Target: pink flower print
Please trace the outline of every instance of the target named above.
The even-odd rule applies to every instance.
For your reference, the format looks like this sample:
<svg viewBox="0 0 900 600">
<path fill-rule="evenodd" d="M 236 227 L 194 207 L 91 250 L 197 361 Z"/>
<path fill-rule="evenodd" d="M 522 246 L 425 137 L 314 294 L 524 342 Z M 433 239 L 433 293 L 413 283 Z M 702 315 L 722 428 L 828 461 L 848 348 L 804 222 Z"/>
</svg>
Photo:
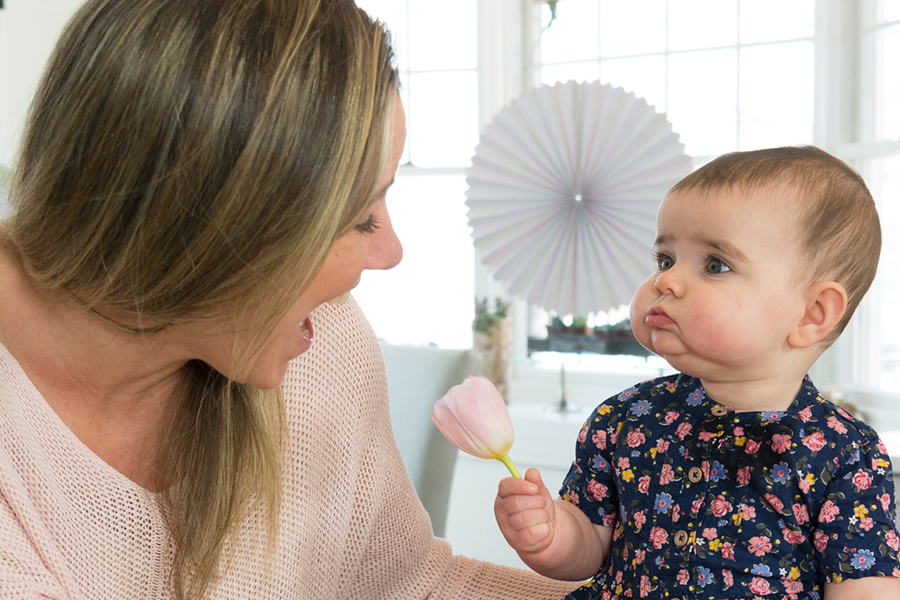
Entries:
<svg viewBox="0 0 900 600">
<path fill-rule="evenodd" d="M 604 591 L 601 597 L 601 600 L 613 600 L 611 591 L 607 590 L 608 591 Z"/>
<path fill-rule="evenodd" d="M 707 442 L 717 437 L 717 434 L 713 432 L 709 432 L 705 431 L 700 433 L 700 437 L 701 441 Z"/>
<path fill-rule="evenodd" d="M 791 445 L 791 436 L 784 434 L 776 434 L 772 436 L 772 443 L 771 441 L 772 449 L 777 453 L 782 453 L 790 449 Z"/>
<path fill-rule="evenodd" d="M 853 421 L 854 419 L 855 418 L 842 408 L 838 406 L 835 411 L 846 419 Z"/>
<path fill-rule="evenodd" d="M 722 555 L 724 559 L 730 560 L 734 560 L 734 544 L 731 542 L 726 542 L 722 544 Z"/>
<path fill-rule="evenodd" d="M 797 414 L 803 422 L 808 422 L 811 418 L 811 407 L 806 407 Z"/>
<path fill-rule="evenodd" d="M 635 564 L 641 564 L 644 562 L 646 555 L 646 551 L 641 549 L 637 549 L 636 551 L 635 549 Z"/>
<path fill-rule="evenodd" d="M 629 432 L 627 436 L 627 442 L 630 447 L 635 448 L 643 444 L 646 440 L 645 436 L 639 429 L 634 429 Z"/>
<path fill-rule="evenodd" d="M 760 442 L 755 440 L 748 440 L 745 447 L 745 452 L 752 455 L 756 453 L 760 446 Z"/>
<path fill-rule="evenodd" d="M 733 431 L 735 437 L 741 437 L 744 435 L 744 431 L 742 427 L 735 427 Z"/>
<path fill-rule="evenodd" d="M 662 528 L 657 526 L 651 529 L 649 537 L 652 544 L 654 548 L 658 550 L 662 548 L 667 542 L 668 535 L 666 531 Z"/>
<path fill-rule="evenodd" d="M 764 497 L 768 503 L 776 512 L 780 513 L 783 509 L 783 503 L 779 498 L 772 494 L 765 494 Z"/>
<path fill-rule="evenodd" d="M 882 507 L 885 512 L 889 512 L 890 508 L 890 498 L 889 494 L 885 493 L 878 497 Z"/>
<path fill-rule="evenodd" d="M 792 504 L 792 510 L 794 515 L 797 521 L 801 525 L 809 521 L 809 515 L 807 506 L 802 504 Z"/>
<path fill-rule="evenodd" d="M 717 495 L 716 499 L 712 501 L 710 508 L 714 516 L 721 517 L 732 511 L 733 505 L 726 500 L 723 495 Z"/>
<path fill-rule="evenodd" d="M 651 588 L 649 577 L 643 574 L 640 581 L 639 594 L 641 598 L 643 598 L 650 594 Z"/>
<path fill-rule="evenodd" d="M 750 467 L 741 467 L 737 472 L 737 479 L 740 486 L 747 485 L 750 480 Z"/>
<path fill-rule="evenodd" d="M 659 439 L 657 443 L 656 448 L 658 453 L 665 453 L 669 449 L 670 443 L 668 440 L 663 439 Z"/>
<path fill-rule="evenodd" d="M 673 523 L 677 522 L 679 520 L 680 514 L 681 508 L 680 510 L 680 505 L 676 504 L 675 504 L 672 509 L 672 519 Z"/>
<path fill-rule="evenodd" d="M 765 536 L 754 536 L 749 540 L 748 549 L 751 553 L 759 557 L 763 556 L 772 549 L 772 545 L 770 542 L 770 538 Z"/>
<path fill-rule="evenodd" d="M 699 497 L 692 502 L 692 509 L 691 507 L 692 514 L 697 514 L 699 511 L 703 503 L 703 497 Z"/>
<path fill-rule="evenodd" d="M 702 535 L 703 538 L 707 540 L 712 540 L 716 538 L 718 534 L 716 528 L 704 528 Z"/>
<path fill-rule="evenodd" d="M 821 531 L 818 530 L 813 533 L 813 543 L 819 553 L 824 552 L 828 544 L 828 536 Z"/>
<path fill-rule="evenodd" d="M 682 585 L 687 585 L 690 580 L 690 575 L 687 569 L 681 569 L 676 577 L 678 582 Z"/>
<path fill-rule="evenodd" d="M 826 443 L 823 432 L 815 431 L 812 433 L 807 435 L 802 438 L 802 443 L 813 452 L 820 450 L 826 445 Z"/>
<path fill-rule="evenodd" d="M 669 425 L 673 423 L 679 417 L 679 413 L 676 411 L 668 411 L 665 416 L 665 420 L 667 425 Z"/>
<path fill-rule="evenodd" d="M 643 476 L 639 478 L 638 491 L 644 494 L 647 494 L 649 490 L 650 476 Z"/>
<path fill-rule="evenodd" d="M 636 525 L 637 532 L 641 530 L 646 521 L 645 511 L 640 511 L 635 513 L 633 518 Z"/>
<path fill-rule="evenodd" d="M 685 437 L 691 432 L 692 428 L 692 424 L 688 422 L 683 422 L 676 428 L 676 433 L 680 440 L 684 440 Z"/>
<path fill-rule="evenodd" d="M 756 515 L 756 511 L 755 507 L 745 504 L 741 504 L 741 514 L 743 520 L 751 520 L 755 519 Z"/>
<path fill-rule="evenodd" d="M 804 542 L 806 538 L 802 533 L 789 527 L 785 526 L 782 530 L 783 536 L 786 542 L 793 545 L 800 544 Z"/>
<path fill-rule="evenodd" d="M 570 490 L 568 493 L 568 498 L 571 503 L 576 506 L 578 506 L 579 505 L 580 497 L 577 491 Z"/>
<path fill-rule="evenodd" d="M 623 470 L 628 469 L 630 466 L 630 459 L 627 457 L 619 457 L 618 461 L 617 462 L 618 469 Z"/>
<path fill-rule="evenodd" d="M 840 422 L 838 421 L 837 417 L 832 415 L 827 419 L 827 423 L 828 427 L 832 428 L 837 432 L 842 434 L 846 434 L 847 430 L 845 426 Z"/>
<path fill-rule="evenodd" d="M 659 477 L 661 485 L 666 485 L 670 483 L 674 480 L 674 473 L 671 465 L 667 463 L 662 466 Z"/>
<path fill-rule="evenodd" d="M 868 489 L 872 483 L 872 478 L 866 473 L 861 470 L 859 470 L 853 475 L 852 480 L 853 484 L 861 491 Z"/>
<path fill-rule="evenodd" d="M 882 455 L 888 455 L 888 451 L 886 447 L 883 443 L 881 439 L 877 439 L 877 448 Z"/>
<path fill-rule="evenodd" d="M 803 591 L 803 586 L 802 582 L 790 579 L 783 579 L 782 582 L 785 591 L 790 598 L 797 598 L 798 594 Z"/>
<path fill-rule="evenodd" d="M 589 428 L 586 424 L 580 431 L 578 435 L 577 439 L 579 443 L 584 443 L 585 439 L 586 441 L 587 433 L 587 432 Z"/>
<path fill-rule="evenodd" d="M 723 577 L 723 581 L 726 589 L 731 587 L 733 584 L 733 574 L 731 570 L 723 569 L 722 573 Z"/>
<path fill-rule="evenodd" d="M 767 595 L 770 593 L 770 589 L 768 581 L 764 578 L 760 577 L 754 577 L 749 585 L 749 590 L 755 594 L 763 595 Z"/>
<path fill-rule="evenodd" d="M 823 504 L 817 519 L 821 522 L 829 523 L 834 521 L 837 516 L 840 512 L 838 507 L 830 499 Z"/>
<path fill-rule="evenodd" d="M 860 528 L 866 531 L 868 531 L 872 529 L 874 525 L 873 519 L 869 517 L 865 517 L 860 520 L 859 525 Z"/>
<path fill-rule="evenodd" d="M 889 547 L 896 551 L 900 550 L 900 538 L 895 531 L 890 531 L 886 534 L 885 541 Z"/>
<path fill-rule="evenodd" d="M 799 477 L 798 484 L 800 488 L 803 493 L 808 493 L 811 487 L 808 477 Z"/>
<path fill-rule="evenodd" d="M 607 436 L 607 432 L 604 430 L 598 430 L 593 433 L 592 440 L 598 450 L 603 450 L 606 448 Z"/>
<path fill-rule="evenodd" d="M 601 501 L 607 496 L 608 488 L 604 485 L 595 480 L 591 480 L 588 485 L 588 491 L 593 497 L 595 501 Z"/>
<path fill-rule="evenodd" d="M 613 444 L 617 444 L 621 429 L 621 425 L 620 424 L 620 428 L 613 432 L 609 434 L 608 439 L 609 443 Z"/>
</svg>

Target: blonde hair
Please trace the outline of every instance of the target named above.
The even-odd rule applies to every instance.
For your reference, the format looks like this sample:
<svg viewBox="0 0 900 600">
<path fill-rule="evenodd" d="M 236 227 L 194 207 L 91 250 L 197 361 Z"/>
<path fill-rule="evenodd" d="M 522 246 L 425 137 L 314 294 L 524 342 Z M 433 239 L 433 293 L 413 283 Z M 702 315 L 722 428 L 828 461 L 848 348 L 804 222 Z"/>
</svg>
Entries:
<svg viewBox="0 0 900 600">
<path fill-rule="evenodd" d="M 143 335 L 198 318 L 223 317 L 257 331 L 257 344 L 313 279 L 334 239 L 350 228 L 369 205 L 387 158 L 390 112 L 398 84 L 388 33 L 349 0 L 89 0 L 68 24 L 52 56 L 32 106 L 12 185 L 9 233 L 37 286 L 72 300 L 100 318 L 104 314 L 135 315 L 122 329 Z M 283 408 L 279 391 L 268 392 L 231 381 L 202 362 L 186 364 L 183 409 L 171 428 L 164 457 L 165 513 L 176 547 L 172 584 L 178 598 L 201 597 L 215 579 L 224 553 L 241 521 L 256 509 L 263 510 L 271 554 L 277 529 L 282 472 Z"/>
<path fill-rule="evenodd" d="M 798 241 L 809 268 L 803 278 L 812 281 L 832 280 L 840 283 L 848 295 L 847 307 L 841 320 L 825 339 L 827 343 L 834 341 L 843 331 L 875 277 L 881 251 L 881 229 L 875 203 L 862 177 L 844 162 L 814 146 L 795 146 L 734 153 L 722 155 L 682 179 L 669 193 L 692 191 L 709 192 L 724 189 L 773 191 L 773 198 L 792 196 L 789 206 L 780 206 L 779 216 L 789 215 L 797 224 Z"/>
</svg>

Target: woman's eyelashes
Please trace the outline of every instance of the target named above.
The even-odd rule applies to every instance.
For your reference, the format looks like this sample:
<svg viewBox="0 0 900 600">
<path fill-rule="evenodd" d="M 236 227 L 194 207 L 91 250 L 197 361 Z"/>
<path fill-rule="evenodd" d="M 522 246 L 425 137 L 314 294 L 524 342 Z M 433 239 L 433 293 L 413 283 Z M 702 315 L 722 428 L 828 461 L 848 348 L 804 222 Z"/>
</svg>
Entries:
<svg viewBox="0 0 900 600">
<path fill-rule="evenodd" d="M 380 226 L 376 217 L 374 213 L 368 216 L 367 220 L 362 223 L 356 225 L 355 228 L 358 231 L 365 234 L 370 234 L 375 232 Z"/>
</svg>

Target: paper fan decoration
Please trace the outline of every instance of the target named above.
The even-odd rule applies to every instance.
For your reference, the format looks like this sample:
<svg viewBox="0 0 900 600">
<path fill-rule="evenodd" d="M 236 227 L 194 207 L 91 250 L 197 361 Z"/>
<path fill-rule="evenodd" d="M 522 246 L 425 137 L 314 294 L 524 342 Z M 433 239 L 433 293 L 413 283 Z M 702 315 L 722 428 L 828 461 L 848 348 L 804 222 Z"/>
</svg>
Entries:
<svg viewBox="0 0 900 600">
<path fill-rule="evenodd" d="M 563 314 L 585 315 L 629 303 L 638 286 L 654 269 L 650 256 L 655 234 L 655 214 L 666 191 L 691 170 L 691 162 L 670 123 L 643 99 L 607 84 L 569 82 L 529 90 L 503 109 L 484 130 L 467 174 L 467 213 L 475 245 L 488 269 L 514 294 L 525 297 L 529 303 Z"/>
</svg>

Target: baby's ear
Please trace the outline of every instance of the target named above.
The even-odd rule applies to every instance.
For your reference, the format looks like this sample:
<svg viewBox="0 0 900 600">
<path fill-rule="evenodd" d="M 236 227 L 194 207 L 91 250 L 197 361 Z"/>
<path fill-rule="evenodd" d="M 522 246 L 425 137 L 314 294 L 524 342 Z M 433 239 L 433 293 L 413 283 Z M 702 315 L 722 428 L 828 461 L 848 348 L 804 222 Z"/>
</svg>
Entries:
<svg viewBox="0 0 900 600">
<path fill-rule="evenodd" d="M 836 282 L 828 281 L 815 283 L 810 286 L 806 294 L 806 304 L 805 311 L 795 330 L 788 337 L 788 341 L 791 346 L 797 348 L 805 348 L 818 343 L 825 339 L 828 335 L 841 320 L 847 307 L 847 295 L 843 286 Z"/>
</svg>

